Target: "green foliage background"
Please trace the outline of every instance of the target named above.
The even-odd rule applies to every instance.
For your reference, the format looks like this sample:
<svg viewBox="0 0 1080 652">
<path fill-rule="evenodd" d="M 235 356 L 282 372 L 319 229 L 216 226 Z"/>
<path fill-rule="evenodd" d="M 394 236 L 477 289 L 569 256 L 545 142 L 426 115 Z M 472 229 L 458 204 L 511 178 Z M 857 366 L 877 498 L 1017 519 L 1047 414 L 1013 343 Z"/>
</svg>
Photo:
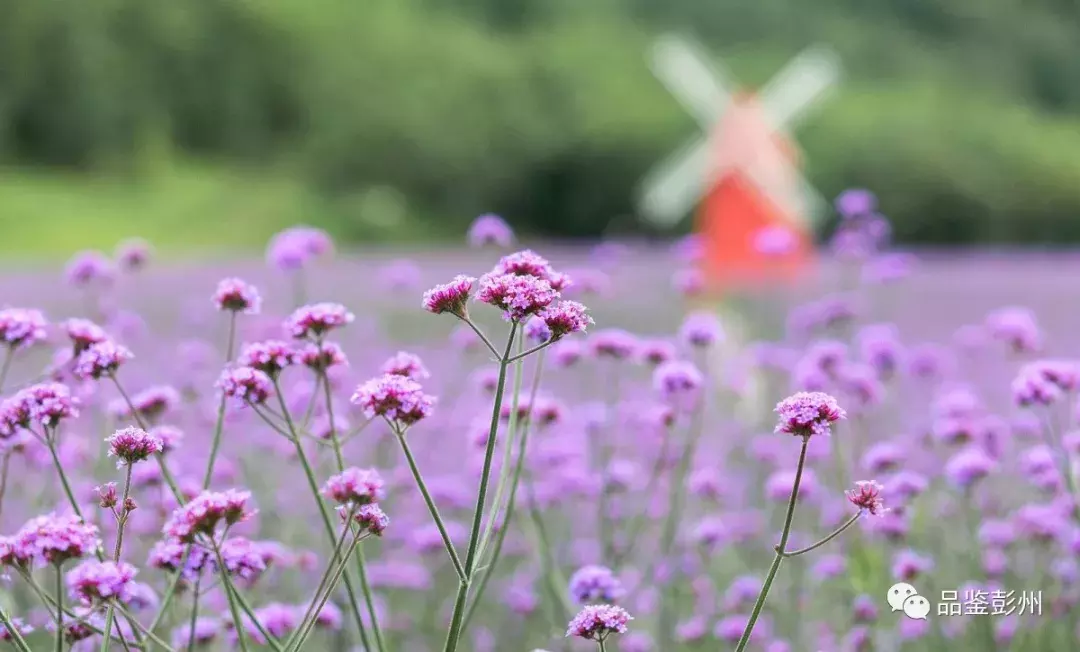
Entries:
<svg viewBox="0 0 1080 652">
<path fill-rule="evenodd" d="M 1070 0 L 508 0 L 0 0 L 0 225 L 6 250 L 33 252 L 138 233 L 194 248 L 231 236 L 252 243 L 291 221 L 316 223 L 351 241 L 437 237 L 456 232 L 479 212 L 501 212 L 523 230 L 568 238 L 634 230 L 632 191 L 644 172 L 698 129 L 650 73 L 643 58 L 651 38 L 665 30 L 689 31 L 747 85 L 761 84 L 804 46 L 824 42 L 838 49 L 847 72 L 842 88 L 799 131 L 809 178 L 827 197 L 854 185 L 876 190 L 903 241 L 924 243 L 1021 242 L 1058 243 L 1080 239 L 1080 7 Z"/>
</svg>

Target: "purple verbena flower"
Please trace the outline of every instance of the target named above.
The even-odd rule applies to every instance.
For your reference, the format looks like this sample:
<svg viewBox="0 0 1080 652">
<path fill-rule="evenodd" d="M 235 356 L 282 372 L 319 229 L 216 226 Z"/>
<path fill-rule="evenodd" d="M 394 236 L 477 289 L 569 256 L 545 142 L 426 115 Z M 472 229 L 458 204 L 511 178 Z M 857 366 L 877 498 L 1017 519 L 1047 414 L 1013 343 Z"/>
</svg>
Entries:
<svg viewBox="0 0 1080 652">
<path fill-rule="evenodd" d="M 341 505 L 350 506 L 358 506 L 378 502 L 385 498 L 385 492 L 383 479 L 376 470 L 353 467 L 345 469 L 341 474 L 330 477 L 321 491 L 324 495 Z"/>
<path fill-rule="evenodd" d="M 341 304 L 326 302 L 303 306 L 295 310 L 285 322 L 285 328 L 289 335 L 297 339 L 317 339 L 334 329 L 340 328 L 354 321 L 355 316 Z"/>
<path fill-rule="evenodd" d="M 516 322 L 541 312 L 558 298 L 558 293 L 547 280 L 534 276 L 503 273 L 490 273 L 481 277 L 478 282 L 477 300 L 503 310 L 505 319 Z"/>
<path fill-rule="evenodd" d="M 391 374 L 385 374 L 380 377 L 372 379 L 359 386 L 351 398 L 351 402 L 361 407 L 365 415 L 369 418 L 380 416 L 400 425 L 410 426 L 430 415 L 436 398 L 424 393 L 421 385 L 408 377 Z"/>
<path fill-rule="evenodd" d="M 344 352 L 339 345 L 333 342 L 321 342 L 307 344 L 299 353 L 299 360 L 301 364 L 317 372 L 324 371 L 334 367 L 343 367 L 348 365 L 348 360 Z"/>
<path fill-rule="evenodd" d="M 250 404 L 258 405 L 263 403 L 274 393 L 273 380 L 264 372 L 248 367 L 237 367 L 239 368 L 225 369 L 218 381 L 217 386 L 224 396 L 233 399 L 241 405 Z"/>
<path fill-rule="evenodd" d="M 404 351 L 399 351 L 382 365 L 380 371 L 384 374 L 403 376 L 417 381 L 426 379 L 430 377 L 430 373 L 418 356 Z"/>
<path fill-rule="evenodd" d="M 855 488 L 846 492 L 846 496 L 850 502 L 861 510 L 865 510 L 872 515 L 878 516 L 882 515 L 887 511 L 880 496 L 883 487 L 875 481 L 859 481 L 855 482 Z"/>
<path fill-rule="evenodd" d="M 780 418 L 774 432 L 805 437 L 827 435 L 831 433 L 831 424 L 846 418 L 846 414 L 833 397 L 822 392 L 799 392 L 780 402 L 775 409 Z"/>
<path fill-rule="evenodd" d="M 232 489 L 222 492 L 204 491 L 173 512 L 167 520 L 162 531 L 166 536 L 188 544 L 199 534 L 213 535 L 218 523 L 229 525 L 248 520 L 255 512 L 248 504 L 251 498 L 250 492 Z"/>
<path fill-rule="evenodd" d="M 374 503 L 362 505 L 353 513 L 352 521 L 359 525 L 362 532 L 368 532 L 376 536 L 381 536 L 390 523 L 390 519 L 381 508 L 378 504 Z M 339 513 L 343 519 L 347 518 L 351 510 L 343 506 L 338 508 Z"/>
<path fill-rule="evenodd" d="M 680 327 L 679 336 L 682 341 L 694 347 L 709 347 L 722 340 L 724 335 L 722 326 L 718 317 L 714 313 L 703 311 L 696 311 L 688 314 Z"/>
<path fill-rule="evenodd" d="M 237 361 L 241 367 L 249 367 L 260 371 L 273 378 L 286 368 L 293 365 L 297 362 L 297 353 L 294 347 L 289 343 L 277 340 L 269 340 L 248 344 L 243 348 Z"/>
<path fill-rule="evenodd" d="M 110 340 L 94 343 L 76 357 L 73 372 L 75 377 L 83 380 L 96 379 L 115 373 L 122 364 L 134 357 L 129 349 Z"/>
<path fill-rule="evenodd" d="M 434 314 L 449 313 L 463 319 L 467 318 L 467 305 L 473 286 L 477 279 L 471 276 L 459 275 L 452 279 L 449 283 L 437 285 L 424 293 L 422 304 L 423 309 Z"/>
<path fill-rule="evenodd" d="M 73 514 L 61 515 L 50 514 L 30 519 L 12 538 L 10 544 L 14 558 L 41 566 L 50 565 L 60 565 L 69 560 L 84 557 L 98 550 L 101 544 L 98 528 Z"/>
<path fill-rule="evenodd" d="M 105 600 L 116 599 L 122 602 L 127 602 L 131 596 L 134 577 L 138 572 L 136 568 L 130 564 L 122 562 L 87 560 L 77 565 L 65 574 L 70 596 L 75 600 L 87 606 L 91 606 Z"/>
<path fill-rule="evenodd" d="M 504 249 L 512 246 L 514 239 L 514 234 L 511 228 L 502 217 L 492 214 L 484 214 L 476 218 L 468 229 L 467 239 L 471 247 L 495 246 Z"/>
<path fill-rule="evenodd" d="M 258 290 L 253 286 L 238 278 L 225 278 L 220 281 L 214 294 L 213 301 L 218 310 L 253 315 L 257 314 L 261 311 L 262 300 Z"/>
<path fill-rule="evenodd" d="M 584 606 L 569 623 L 566 635 L 568 637 L 573 636 L 588 640 L 603 640 L 613 633 L 623 634 L 627 632 L 627 623 L 634 618 L 622 608 L 617 606 L 602 604 Z"/>
<path fill-rule="evenodd" d="M 155 436 L 137 427 L 127 427 L 117 431 L 105 440 L 109 445 L 108 456 L 118 458 L 117 467 L 121 467 L 143 461 L 154 455 L 163 451 L 164 446 L 161 440 Z"/>
<path fill-rule="evenodd" d="M 48 335 L 47 331 L 48 323 L 43 313 L 39 310 L 19 308 L 0 309 L 0 343 L 11 349 L 24 349 L 46 340 Z"/>
<path fill-rule="evenodd" d="M 617 602 L 626 594 L 622 584 L 610 568 L 593 564 L 579 568 L 569 579 L 569 593 L 575 602 L 582 605 L 601 601 L 609 603 Z"/>
<path fill-rule="evenodd" d="M 550 333 L 549 338 L 557 340 L 569 334 L 586 332 L 587 327 L 595 322 L 586 314 L 587 308 L 577 301 L 563 300 L 540 311 L 537 316 L 541 319 Z"/>
</svg>

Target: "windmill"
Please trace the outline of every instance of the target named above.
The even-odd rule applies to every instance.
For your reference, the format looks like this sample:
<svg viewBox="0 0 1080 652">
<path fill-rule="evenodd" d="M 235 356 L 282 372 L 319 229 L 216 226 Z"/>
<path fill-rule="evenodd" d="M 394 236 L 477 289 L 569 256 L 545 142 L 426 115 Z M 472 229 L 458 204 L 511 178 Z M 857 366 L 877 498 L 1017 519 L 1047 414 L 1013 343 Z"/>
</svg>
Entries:
<svg viewBox="0 0 1080 652">
<path fill-rule="evenodd" d="M 729 76 L 712 62 L 701 48 L 686 38 L 670 35 L 657 40 L 651 52 L 651 70 L 701 126 L 703 132 L 651 172 L 641 184 L 640 212 L 647 221 L 658 228 L 671 228 L 699 205 L 696 226 L 704 246 L 703 270 L 707 280 L 719 285 L 801 274 L 812 259 L 812 228 L 827 204 L 799 173 L 799 155 L 789 133 L 838 81 L 841 72 L 836 56 L 824 47 L 806 49 L 783 68 L 759 93 L 749 93 L 736 89 Z M 765 230 L 788 230 L 792 242 L 785 252 L 765 251 L 754 241 Z"/>
<path fill-rule="evenodd" d="M 650 61 L 653 72 L 699 124 L 703 131 L 651 172 L 641 184 L 640 214 L 656 228 L 672 228 L 697 206 L 696 229 L 703 246 L 702 273 L 713 290 L 732 290 L 749 283 L 799 277 L 807 272 L 813 261 L 813 228 L 828 204 L 799 173 L 799 154 L 789 134 L 838 81 L 841 72 L 837 58 L 828 48 L 816 47 L 801 52 L 756 94 L 739 90 L 701 48 L 686 38 L 670 35 L 655 42 Z M 719 304 L 728 336 L 726 346 L 717 348 L 708 363 L 711 377 L 723 373 L 722 364 L 731 361 L 746 329 L 739 315 Z M 746 376 L 742 409 L 758 414 L 767 401 L 761 378 Z M 769 250 L 759 241 L 764 233 L 787 234 L 787 245 Z"/>
</svg>

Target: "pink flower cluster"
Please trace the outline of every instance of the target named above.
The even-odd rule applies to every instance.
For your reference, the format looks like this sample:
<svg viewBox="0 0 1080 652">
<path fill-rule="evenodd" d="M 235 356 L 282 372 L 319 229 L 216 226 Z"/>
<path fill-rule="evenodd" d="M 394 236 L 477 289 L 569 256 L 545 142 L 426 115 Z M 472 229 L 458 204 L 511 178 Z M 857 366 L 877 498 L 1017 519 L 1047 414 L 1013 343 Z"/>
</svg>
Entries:
<svg viewBox="0 0 1080 652">
<path fill-rule="evenodd" d="M 48 324 L 43 313 L 38 310 L 18 308 L 0 309 L 0 342 L 12 349 L 20 349 L 29 347 L 47 339 L 47 328 Z"/>
<path fill-rule="evenodd" d="M 238 359 L 238 364 L 243 367 L 249 367 L 260 371 L 272 377 L 278 374 L 287 367 L 294 365 L 297 361 L 297 353 L 291 344 L 276 340 L 270 340 L 249 344 L 244 347 Z"/>
<path fill-rule="evenodd" d="M 380 507 L 377 503 L 370 503 L 359 507 L 353 514 L 352 518 L 353 522 L 359 525 L 362 532 L 367 532 L 377 536 L 381 536 L 389 525 L 390 519 Z M 341 519 L 346 519 L 349 514 L 349 509 L 343 506 L 338 509 Z"/>
<path fill-rule="evenodd" d="M 342 305 L 335 303 L 320 303 L 311 305 L 300 307 L 289 316 L 285 323 L 286 332 L 295 339 L 317 339 L 334 329 L 342 327 L 354 321 L 355 316 Z"/>
<path fill-rule="evenodd" d="M 401 375 L 385 374 L 383 376 L 369 380 L 358 387 L 351 398 L 352 402 L 361 407 L 367 418 L 383 417 L 393 423 L 405 426 L 413 425 L 431 414 L 435 398 L 423 392 L 422 386 L 414 380 Z"/>
<path fill-rule="evenodd" d="M 83 557 L 99 549 L 101 544 L 98 528 L 73 514 L 59 515 L 54 513 L 36 517 L 28 522 L 13 536 L 0 543 L 0 563 L 24 565 L 31 564 L 39 566 L 60 565 L 69 560 Z"/>
<path fill-rule="evenodd" d="M 340 505 L 353 506 L 364 505 L 381 501 L 385 498 L 384 482 L 379 473 L 374 469 L 363 469 L 352 467 L 328 479 L 323 489 L 323 494 Z"/>
<path fill-rule="evenodd" d="M 106 341 L 109 337 L 102 328 L 90 320 L 78 318 L 74 318 L 65 321 L 61 326 L 73 344 L 74 352 L 76 356 L 94 344 Z"/>
<path fill-rule="evenodd" d="M 88 560 L 80 563 L 67 573 L 66 580 L 70 596 L 75 600 L 87 606 L 91 606 L 105 600 L 116 599 L 122 602 L 128 602 L 132 596 L 133 581 L 138 571 L 134 566 L 123 562 Z"/>
<path fill-rule="evenodd" d="M 450 313 L 463 319 L 467 317 L 467 311 L 466 307 L 476 278 L 464 275 L 458 275 L 448 283 L 438 285 L 424 293 L 422 303 L 423 309 L 434 314 Z"/>
<path fill-rule="evenodd" d="M 119 419 L 133 418 L 132 405 L 134 408 L 134 412 L 147 421 L 156 421 L 181 403 L 181 396 L 175 388 L 167 385 L 148 387 L 132 396 L 130 405 L 122 398 L 110 403 L 108 409 L 113 416 Z"/>
<path fill-rule="evenodd" d="M 879 516 L 883 515 L 887 511 L 880 496 L 883 486 L 873 480 L 869 481 L 857 481 L 853 490 L 846 491 L 847 498 L 850 502 L 861 510 L 865 510 L 872 515 Z"/>
<path fill-rule="evenodd" d="M 110 340 L 105 340 L 91 345 L 76 357 L 73 372 L 76 378 L 83 380 L 96 379 L 109 375 L 117 371 L 122 364 L 134 357 L 130 350 Z"/>
<path fill-rule="evenodd" d="M 419 357 L 413 354 L 404 351 L 400 351 L 384 363 L 380 370 L 382 374 L 387 374 L 403 376 L 417 381 L 429 378 L 430 374 Z"/>
<path fill-rule="evenodd" d="M 509 321 L 518 322 L 545 309 L 558 298 L 558 293 L 547 280 L 533 276 L 521 276 L 510 274 L 490 273 L 481 277 L 478 282 L 479 287 L 477 297 L 479 301 L 491 305 L 504 311 L 504 318 Z"/>
<path fill-rule="evenodd" d="M 343 367 L 348 365 L 348 360 L 344 352 L 339 345 L 333 342 L 310 343 L 299 352 L 299 362 L 314 371 L 324 371 L 333 367 Z"/>
<path fill-rule="evenodd" d="M 118 458 L 117 464 L 118 468 L 145 460 L 154 455 L 163 451 L 164 446 L 161 440 L 155 436 L 137 427 L 127 427 L 117 431 L 105 440 L 109 445 L 108 456 Z"/>
<path fill-rule="evenodd" d="M 847 417 L 846 413 L 838 404 L 835 398 L 823 392 L 799 392 L 780 402 L 775 409 L 779 420 L 774 432 L 805 437 L 827 435 L 831 433 L 831 424 Z"/>
<path fill-rule="evenodd" d="M 21 429 L 28 429 L 35 423 L 47 429 L 55 427 L 64 419 L 77 417 L 79 413 L 79 400 L 73 396 L 68 386 L 58 383 L 41 383 L 22 390 L 0 403 L 0 438 L 12 437 Z"/>
<path fill-rule="evenodd" d="M 164 525 L 163 532 L 166 536 L 184 543 L 191 543 L 198 534 L 214 535 L 217 526 L 222 523 L 228 526 L 247 520 L 256 513 L 248 504 L 251 498 L 250 492 L 234 490 L 222 492 L 204 491 L 173 512 Z"/>
<path fill-rule="evenodd" d="M 219 378 L 217 385 L 222 394 L 241 405 L 250 404 L 258 405 L 263 403 L 274 393 L 273 380 L 264 372 L 248 367 L 240 367 L 225 370 Z"/>
<path fill-rule="evenodd" d="M 242 280 L 237 278 L 225 278 L 219 282 L 212 301 L 219 310 L 247 314 L 258 314 L 261 309 L 262 300 L 256 288 Z"/>
<path fill-rule="evenodd" d="M 566 635 L 568 637 L 572 636 L 590 640 L 602 640 L 612 633 L 626 633 L 628 622 L 634 618 L 624 609 L 617 606 L 601 604 L 597 605 L 587 605 L 570 621 Z"/>
</svg>

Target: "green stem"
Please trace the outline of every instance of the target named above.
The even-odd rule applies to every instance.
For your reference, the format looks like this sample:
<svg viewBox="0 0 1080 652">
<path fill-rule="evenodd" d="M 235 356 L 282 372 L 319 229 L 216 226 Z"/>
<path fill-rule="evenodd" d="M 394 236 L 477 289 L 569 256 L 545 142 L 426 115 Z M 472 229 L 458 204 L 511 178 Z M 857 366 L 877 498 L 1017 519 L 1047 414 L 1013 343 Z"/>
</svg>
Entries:
<svg viewBox="0 0 1080 652">
<path fill-rule="evenodd" d="M 50 436 L 47 431 L 45 435 L 46 442 L 63 489 L 76 516 L 85 521 L 83 514 L 75 497 L 56 451 L 55 438 Z M 104 558 L 102 553 L 98 551 L 99 558 L 103 560 Z"/>
<path fill-rule="evenodd" d="M 113 558 L 113 562 L 119 562 L 123 543 L 124 532 L 129 512 L 126 507 L 130 494 L 133 464 L 129 463 L 127 467 L 122 501 L 118 521 L 117 538 Z M 101 652 L 108 652 L 111 642 L 111 636 L 114 617 L 114 608 L 111 601 L 107 611 L 104 632 L 104 638 Z"/>
<path fill-rule="evenodd" d="M 459 317 L 462 321 L 468 325 L 486 346 L 492 355 L 498 357 L 499 353 L 490 340 L 472 320 L 466 317 Z"/>
<path fill-rule="evenodd" d="M 294 630 L 293 635 L 288 638 L 284 646 L 287 651 L 291 648 L 299 633 L 305 629 L 308 619 L 317 615 L 316 607 L 319 597 L 326 588 L 337 567 L 347 563 L 347 557 L 341 556 L 347 536 L 350 531 L 350 524 L 355 511 L 350 511 L 343 527 L 341 535 L 334 547 L 334 553 L 322 575 L 310 602 L 301 619 L 298 627 Z M 340 559 L 341 563 L 334 563 Z"/>
<path fill-rule="evenodd" d="M 11 618 L 8 615 L 1 607 L 0 609 L 0 625 L 3 625 L 10 637 L 13 645 L 20 652 L 32 652 Z"/>
<path fill-rule="evenodd" d="M 63 578 L 60 566 L 56 565 L 56 597 L 57 619 L 57 629 L 55 641 L 55 652 L 62 652 L 64 645 L 64 633 L 63 618 L 64 614 L 63 601 Z"/>
<path fill-rule="evenodd" d="M 334 527 L 326 505 L 322 499 L 316 477 L 298 436 L 283 396 L 279 383 L 275 377 L 274 387 L 282 412 L 285 421 L 307 481 L 309 488 L 316 503 L 328 538 L 332 546 L 337 538 L 337 533 Z M 353 612 L 364 646 L 370 649 L 366 629 L 363 624 L 358 602 L 349 576 L 345 574 L 345 584 Z M 368 603 L 369 611 L 374 612 L 373 604 L 369 589 L 365 594 L 365 599 Z M 376 629 L 377 625 L 373 620 L 372 627 Z M 378 650 L 382 651 L 381 646 Z"/>
<path fill-rule="evenodd" d="M 367 577 L 364 554 L 362 548 L 354 548 L 356 555 L 357 574 L 376 646 L 379 651 L 385 650 L 386 646 L 375 608 L 372 591 Z M 341 474 L 345 469 L 345 462 L 342 447 L 342 440 L 338 433 L 333 405 L 330 379 L 324 368 L 318 375 L 317 382 L 322 384 L 331 442 L 334 453 L 337 470 Z M 367 647 L 367 635 L 360 620 L 357 625 L 361 628 L 361 639 Z M 352 592 L 351 579 L 347 571 L 345 571 L 345 581 L 348 591 Z M 320 339 L 320 352 L 323 344 Z M 370 420 L 365 423 L 370 424 Z"/>
<path fill-rule="evenodd" d="M 504 352 L 500 360 L 498 376 L 489 432 L 484 459 L 465 566 L 469 581 L 461 581 L 455 600 L 451 622 L 443 652 L 455 652 L 460 635 L 465 606 L 475 563 L 475 557 L 478 546 L 492 462 L 494 454 L 506 377 L 510 354 L 518 327 L 516 323 L 511 326 Z"/>
<path fill-rule="evenodd" d="M 864 514 L 864 510 L 860 510 L 839 527 L 827 536 L 819 541 L 807 547 L 790 552 L 786 551 L 782 552 L 783 557 L 788 558 L 802 555 L 812 551 L 823 546 L 841 534 L 855 523 Z M 778 546 L 773 550 L 779 551 Z"/>
<path fill-rule="evenodd" d="M 197 576 L 193 591 L 193 599 L 192 610 L 189 622 L 188 641 L 187 648 L 188 652 L 192 651 L 194 647 L 194 642 L 199 609 L 199 593 L 201 581 L 201 573 Z"/>
<path fill-rule="evenodd" d="M 220 554 L 218 545 L 216 541 L 212 541 L 212 549 L 217 560 L 218 568 L 225 586 L 225 590 L 226 596 L 236 632 L 238 644 L 242 651 L 247 652 L 248 648 L 246 626 L 240 615 L 239 609 L 237 605 L 236 596 L 228 577 L 228 570 Z M 258 622 L 254 618 L 251 620 Z"/>
<path fill-rule="evenodd" d="M 519 485 L 526 457 L 528 437 L 531 429 L 532 422 L 531 411 L 523 425 L 518 447 L 517 458 L 512 477 L 509 496 L 506 502 L 506 512 L 501 527 L 497 530 L 491 561 L 487 564 L 476 590 L 471 604 L 465 614 L 462 626 L 462 631 L 466 630 L 476 609 L 480 603 L 489 581 L 494 574 L 496 565 L 501 555 L 501 551 L 515 512 L 517 490 Z M 529 405 L 534 406 L 541 381 L 544 363 L 544 354 L 540 353 L 530 392 Z M 478 556 L 482 558 L 483 545 Z"/>
<path fill-rule="evenodd" d="M 776 548 L 776 554 L 767 575 L 760 593 L 756 601 L 743 634 L 734 652 L 743 652 L 748 644 L 754 627 L 763 608 L 773 581 L 783 560 L 797 502 L 799 489 L 805 463 L 809 436 L 804 436 L 800 455 L 780 542 Z"/>
<path fill-rule="evenodd" d="M 220 446 L 223 433 L 225 412 L 227 404 L 226 397 L 222 395 L 219 402 L 217 417 L 213 434 L 209 456 L 202 485 L 204 490 L 209 489 Z M 237 317 L 237 312 L 231 312 L 230 315 L 226 354 L 226 363 L 232 360 L 234 353 Z"/>
<path fill-rule="evenodd" d="M 328 586 L 314 610 L 315 617 L 308 621 L 306 628 L 302 631 L 297 639 L 294 647 L 291 652 L 301 652 L 304 643 L 317 622 L 317 615 L 324 607 L 338 582 L 346 574 L 347 562 L 348 558 L 358 549 L 359 544 L 365 537 L 357 535 L 354 539 L 342 562 L 328 584 Z"/>
<path fill-rule="evenodd" d="M 599 640 L 598 638 L 598 652 L 606 652 L 605 640 L 604 638 L 600 638 Z"/>
<path fill-rule="evenodd" d="M 462 565 L 454 545 L 447 531 L 443 520 L 421 474 L 407 441 L 404 429 L 391 425 L 407 460 L 412 473 L 430 513 L 438 529 L 444 544 L 460 581 L 467 582 L 468 578 L 465 569 Z"/>
<path fill-rule="evenodd" d="M 114 601 L 116 610 L 124 617 L 126 621 L 132 624 L 133 628 L 139 631 L 151 641 L 160 646 L 167 652 L 175 652 L 171 647 L 161 639 L 155 635 L 147 628 L 142 626 L 137 619 L 118 602 Z M 123 637 L 121 641 L 123 644 Z"/>
<path fill-rule="evenodd" d="M 3 509 L 3 505 L 6 492 L 10 468 L 10 462 L 12 455 L 12 451 L 9 449 L 4 452 L 2 462 L 0 462 L 0 515 L 2 515 Z"/>
<path fill-rule="evenodd" d="M 503 503 L 503 497 L 512 469 L 514 446 L 515 442 L 519 437 L 519 402 L 523 379 L 523 364 L 516 364 L 514 368 L 514 377 L 511 401 L 511 409 L 507 427 L 506 444 L 494 497 L 492 501 L 493 511 L 484 528 L 477 553 L 477 559 L 482 559 L 491 539 L 499 513 L 500 507 Z M 521 351 L 524 347 L 524 338 L 520 338 L 516 347 Z"/>
<path fill-rule="evenodd" d="M 554 339 L 550 339 L 541 344 L 519 353 L 509 358 L 510 363 L 516 362 L 533 354 L 541 351 L 559 340 L 556 338 Z"/>
<path fill-rule="evenodd" d="M 164 618 L 176 594 L 177 589 L 182 581 L 182 571 L 177 569 L 161 601 L 161 603 L 156 614 L 148 628 L 148 631 L 153 634 Z M 192 547 L 188 545 L 183 554 L 179 565 L 179 569 L 184 569 Z"/>
</svg>

